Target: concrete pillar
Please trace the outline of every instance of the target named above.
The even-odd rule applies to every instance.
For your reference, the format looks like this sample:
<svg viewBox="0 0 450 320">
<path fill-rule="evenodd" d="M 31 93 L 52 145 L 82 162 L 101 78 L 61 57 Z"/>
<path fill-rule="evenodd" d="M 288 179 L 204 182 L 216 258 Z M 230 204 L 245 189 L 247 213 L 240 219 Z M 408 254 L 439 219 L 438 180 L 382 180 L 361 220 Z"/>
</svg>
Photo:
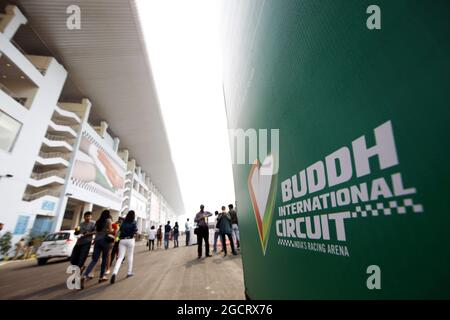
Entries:
<svg viewBox="0 0 450 320">
<path fill-rule="evenodd" d="M 120 212 L 118 211 L 111 211 L 111 215 L 113 222 L 118 220 L 119 216 L 120 216 Z"/>
<path fill-rule="evenodd" d="M 92 105 L 91 101 L 89 99 L 85 98 L 83 98 L 81 103 L 84 107 L 84 113 L 82 121 L 85 122 L 87 122 L 89 117 Z"/>
<path fill-rule="evenodd" d="M 119 153 L 118 153 L 120 158 L 127 164 L 128 163 L 129 155 L 129 151 L 126 149 L 122 149 L 124 150 L 119 151 Z"/>
<path fill-rule="evenodd" d="M 99 135 L 103 138 L 105 138 L 107 133 L 108 125 L 109 124 L 105 121 L 101 121 L 100 124 L 100 126 L 95 126 L 94 128 Z"/>
<path fill-rule="evenodd" d="M 83 215 L 83 210 L 82 212 L 83 207 L 81 204 L 77 209 L 74 214 L 74 216 L 72 220 L 71 227 L 69 228 L 74 229 L 78 226 Z"/>
<path fill-rule="evenodd" d="M 15 34 L 20 26 L 27 23 L 27 19 L 18 8 L 17 6 L 11 5 L 7 5 L 5 9 L 6 14 L 4 16 L 0 24 L 0 29 L 3 33 L 8 39 L 12 39 Z"/>
<path fill-rule="evenodd" d="M 136 168 L 136 160 L 134 159 L 130 159 L 132 160 L 128 161 L 128 170 L 132 172 L 134 172 Z"/>
<path fill-rule="evenodd" d="M 101 121 L 100 126 L 100 136 L 103 138 L 107 137 L 106 136 L 107 131 L 108 127 L 108 123 L 105 121 Z"/>
<path fill-rule="evenodd" d="M 118 151 L 120 140 L 118 137 L 115 137 L 114 140 L 113 150 L 117 153 Z"/>
</svg>

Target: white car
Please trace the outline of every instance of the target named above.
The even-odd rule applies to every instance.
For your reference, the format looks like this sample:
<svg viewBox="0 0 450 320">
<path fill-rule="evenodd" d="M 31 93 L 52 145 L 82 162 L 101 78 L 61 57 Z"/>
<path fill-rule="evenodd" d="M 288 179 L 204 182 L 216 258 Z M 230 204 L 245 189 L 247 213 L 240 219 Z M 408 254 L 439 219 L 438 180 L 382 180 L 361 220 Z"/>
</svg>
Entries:
<svg viewBox="0 0 450 320">
<path fill-rule="evenodd" d="M 49 234 L 44 240 L 39 248 L 38 248 L 36 256 L 38 265 L 43 265 L 51 258 L 70 258 L 71 255 L 77 241 L 77 237 L 74 230 L 66 230 Z"/>
</svg>

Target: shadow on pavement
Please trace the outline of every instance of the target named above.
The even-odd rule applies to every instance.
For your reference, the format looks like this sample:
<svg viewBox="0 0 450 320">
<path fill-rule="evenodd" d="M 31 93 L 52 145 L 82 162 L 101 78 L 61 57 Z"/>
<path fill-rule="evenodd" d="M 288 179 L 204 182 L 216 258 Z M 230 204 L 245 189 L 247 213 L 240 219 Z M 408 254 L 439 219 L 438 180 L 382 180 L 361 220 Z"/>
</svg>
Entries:
<svg viewBox="0 0 450 320">
<path fill-rule="evenodd" d="M 188 261 L 183 265 L 187 268 L 190 268 L 196 265 L 204 264 L 206 258 L 203 258 L 199 259 L 195 258 L 195 259 Z M 209 257 L 208 259 L 210 259 Z"/>
<path fill-rule="evenodd" d="M 228 255 L 225 257 L 222 255 L 218 256 L 218 258 L 217 259 L 213 259 L 213 263 L 218 264 L 225 262 L 228 260 L 233 260 L 240 259 L 240 255 L 234 255 L 230 254 L 232 255 Z"/>
<path fill-rule="evenodd" d="M 38 265 L 36 260 L 35 259 L 29 260 L 23 260 L 24 265 L 19 266 L 15 266 L 13 270 L 10 270 L 14 272 L 34 268 L 41 268 L 50 265 L 52 265 L 64 263 L 68 263 L 68 259 L 64 258 L 62 259 L 57 259 L 51 260 L 45 264 L 46 265 L 40 266 Z"/>
<path fill-rule="evenodd" d="M 66 283 L 60 283 L 53 286 L 36 291 L 24 294 L 20 294 L 15 296 L 10 297 L 9 300 L 18 300 L 35 299 L 39 299 L 40 296 L 52 293 L 52 292 L 63 289 L 67 289 Z"/>
<path fill-rule="evenodd" d="M 86 299 L 99 293 L 105 290 L 110 285 L 109 281 L 102 283 L 98 283 L 98 278 L 94 278 L 85 282 L 85 288 L 82 290 L 71 290 L 70 292 L 66 292 L 62 295 L 56 296 L 51 299 L 66 300 L 71 300 Z"/>
</svg>

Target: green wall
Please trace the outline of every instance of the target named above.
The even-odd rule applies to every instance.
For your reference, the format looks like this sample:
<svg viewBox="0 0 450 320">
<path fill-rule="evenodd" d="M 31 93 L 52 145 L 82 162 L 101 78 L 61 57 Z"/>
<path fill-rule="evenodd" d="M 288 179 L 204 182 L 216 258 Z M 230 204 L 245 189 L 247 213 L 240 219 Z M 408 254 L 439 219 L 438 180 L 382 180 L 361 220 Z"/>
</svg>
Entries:
<svg viewBox="0 0 450 320">
<path fill-rule="evenodd" d="M 442 0 L 429 1 L 285 0 L 227 0 L 224 4 L 224 90 L 229 128 L 279 129 L 279 169 L 274 194 L 275 200 L 265 256 L 262 249 L 248 184 L 251 165 L 233 165 L 233 169 L 240 226 L 245 283 L 248 296 L 253 299 L 341 299 L 450 298 L 450 260 L 449 159 L 448 123 L 450 116 L 450 2 Z M 330 240 L 277 236 L 277 221 L 344 212 L 352 214 L 357 206 L 382 204 L 386 209 L 391 200 L 403 205 L 405 198 L 423 206 L 423 212 L 414 212 L 408 206 L 406 213 L 399 213 L 393 208 L 390 215 L 383 214 L 352 217 L 344 220 L 346 241 L 338 241 L 334 223 L 329 220 Z M 281 183 L 344 146 L 351 150 L 353 175 L 350 180 L 283 203 Z M 279 217 L 279 207 L 363 183 L 371 185 L 375 179 L 384 178 L 389 188 L 393 190 L 391 175 L 400 172 L 404 188 L 415 188 L 417 192 L 406 195 L 381 196 L 375 200 Z M 369 158 L 371 173 L 357 178 L 352 141 L 364 135 L 368 147 L 375 145 L 374 129 L 385 123 L 392 125 L 398 163 L 382 169 L 376 156 Z M 349 257 L 282 245 L 294 241 L 346 247 Z M 368 30 L 366 9 L 373 3 L 381 8 L 381 30 Z M 381 290 L 369 290 L 365 282 L 369 276 L 366 271 L 369 265 L 378 265 L 381 271 Z"/>
</svg>

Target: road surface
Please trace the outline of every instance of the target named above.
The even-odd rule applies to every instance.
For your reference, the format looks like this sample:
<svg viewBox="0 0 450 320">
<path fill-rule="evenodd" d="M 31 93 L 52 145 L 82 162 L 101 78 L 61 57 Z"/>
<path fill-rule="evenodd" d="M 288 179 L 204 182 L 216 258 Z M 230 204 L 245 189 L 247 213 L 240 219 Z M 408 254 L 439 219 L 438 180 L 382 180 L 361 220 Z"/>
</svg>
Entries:
<svg viewBox="0 0 450 320">
<path fill-rule="evenodd" d="M 136 245 L 134 263 L 134 277 L 126 278 L 127 261 L 123 265 L 113 286 L 107 282 L 98 284 L 98 270 L 95 279 L 87 281 L 84 290 L 68 290 L 66 280 L 69 275 L 65 273 L 69 264 L 67 260 L 50 260 L 45 266 L 37 266 L 36 260 L 14 261 L 0 266 L 0 299 L 126 299 L 137 299 L 141 300 L 152 299 L 172 300 L 179 299 L 245 299 L 241 255 L 223 257 L 223 254 L 197 260 L 197 246 L 162 249 L 150 252 L 142 241 Z M 91 260 L 89 256 L 87 263 Z"/>
</svg>

